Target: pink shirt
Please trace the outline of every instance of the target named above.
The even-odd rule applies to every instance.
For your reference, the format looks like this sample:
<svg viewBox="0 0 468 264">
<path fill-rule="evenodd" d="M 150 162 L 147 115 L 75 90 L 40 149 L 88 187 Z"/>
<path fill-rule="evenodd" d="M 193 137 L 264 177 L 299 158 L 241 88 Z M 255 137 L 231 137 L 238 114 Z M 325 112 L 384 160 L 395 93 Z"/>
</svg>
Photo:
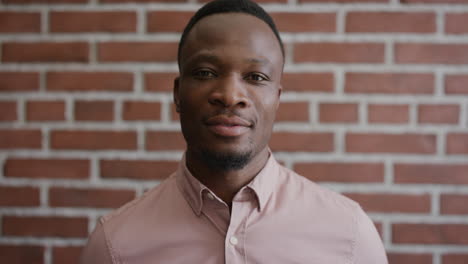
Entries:
<svg viewBox="0 0 468 264">
<path fill-rule="evenodd" d="M 180 164 L 178 170 L 162 183 L 135 200 L 101 219 L 90 238 L 82 255 L 81 264 L 154 264 L 158 263 L 171 264 L 187 263 L 206 264 L 274 263 L 339 264 L 387 264 L 386 254 L 374 225 L 358 204 L 345 197 L 323 188 L 278 164 L 271 154 L 266 165 L 254 179 L 237 193 L 233 201 L 231 214 L 227 205 L 206 187 L 193 177 L 186 167 L 184 159 Z"/>
</svg>

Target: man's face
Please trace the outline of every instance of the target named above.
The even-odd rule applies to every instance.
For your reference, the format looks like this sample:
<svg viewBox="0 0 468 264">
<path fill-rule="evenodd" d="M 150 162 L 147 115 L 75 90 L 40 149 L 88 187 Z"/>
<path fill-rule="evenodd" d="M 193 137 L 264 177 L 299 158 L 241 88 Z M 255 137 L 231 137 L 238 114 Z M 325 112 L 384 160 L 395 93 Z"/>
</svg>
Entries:
<svg viewBox="0 0 468 264">
<path fill-rule="evenodd" d="M 175 80 L 174 99 L 180 115 L 182 131 L 187 143 L 187 152 L 198 153 L 207 153 L 230 157 L 247 156 L 249 160 L 262 151 L 265 151 L 270 137 L 281 92 L 281 79 L 283 60 L 280 45 L 273 32 L 265 22 L 253 16 L 240 13 L 225 13 L 208 16 L 200 20 L 191 30 L 181 51 L 180 62 L 180 78 Z"/>
</svg>

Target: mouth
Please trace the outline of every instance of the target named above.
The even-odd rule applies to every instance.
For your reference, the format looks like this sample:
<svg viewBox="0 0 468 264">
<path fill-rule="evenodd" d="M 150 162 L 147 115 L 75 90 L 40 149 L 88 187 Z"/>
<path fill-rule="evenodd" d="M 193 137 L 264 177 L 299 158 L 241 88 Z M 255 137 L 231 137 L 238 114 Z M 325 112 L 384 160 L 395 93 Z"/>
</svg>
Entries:
<svg viewBox="0 0 468 264">
<path fill-rule="evenodd" d="M 219 136 L 226 137 L 237 137 L 242 135 L 248 132 L 252 127 L 252 123 L 244 119 L 237 116 L 218 115 L 208 119 L 206 122 L 208 129 L 215 134 Z"/>
</svg>

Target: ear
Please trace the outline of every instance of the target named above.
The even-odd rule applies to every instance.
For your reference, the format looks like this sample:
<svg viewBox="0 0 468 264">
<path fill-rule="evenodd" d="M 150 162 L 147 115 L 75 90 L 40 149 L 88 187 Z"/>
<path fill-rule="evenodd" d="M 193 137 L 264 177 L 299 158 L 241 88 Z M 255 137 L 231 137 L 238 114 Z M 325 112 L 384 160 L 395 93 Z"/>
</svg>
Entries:
<svg viewBox="0 0 468 264">
<path fill-rule="evenodd" d="M 173 95 L 173 99 L 176 107 L 176 112 L 179 113 L 180 113 L 180 106 L 179 89 L 179 83 L 180 77 L 178 77 L 174 79 Z"/>
<path fill-rule="evenodd" d="M 276 108 L 278 109 L 280 101 L 281 93 L 282 95 L 282 90 L 283 88 L 281 84 L 278 86 L 278 97 L 277 104 Z"/>
</svg>

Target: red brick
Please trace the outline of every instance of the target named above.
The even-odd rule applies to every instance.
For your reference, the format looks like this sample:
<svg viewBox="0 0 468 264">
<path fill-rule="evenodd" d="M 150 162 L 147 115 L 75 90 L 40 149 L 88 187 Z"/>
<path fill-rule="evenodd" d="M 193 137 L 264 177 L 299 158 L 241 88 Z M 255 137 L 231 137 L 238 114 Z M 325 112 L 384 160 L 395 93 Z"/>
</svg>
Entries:
<svg viewBox="0 0 468 264">
<path fill-rule="evenodd" d="M 296 163 L 294 166 L 294 171 L 314 181 L 323 182 L 342 182 L 346 183 L 363 182 L 361 183 L 383 182 L 384 176 L 384 165 L 381 163 L 354 163 L 332 162 L 314 162 L 310 163 Z"/>
<path fill-rule="evenodd" d="M 395 243 L 420 244 L 451 244 L 468 245 L 468 224 L 424 224 L 420 223 L 414 224 L 406 224 L 392 224 L 392 241 Z"/>
<path fill-rule="evenodd" d="M 280 104 L 278 112 L 277 111 L 276 121 L 293 122 L 305 122 L 309 120 L 309 103 L 307 102 L 282 102 Z"/>
<path fill-rule="evenodd" d="M 79 262 L 81 254 L 83 247 L 77 246 L 57 246 L 52 248 L 52 254 L 53 264 L 64 264 L 62 263 L 71 264 L 79 264 Z"/>
<path fill-rule="evenodd" d="M 0 263 L 11 264 L 44 264 L 44 256 L 45 248 L 41 246 L 19 245 L 0 245 Z"/>
<path fill-rule="evenodd" d="M 319 118 L 320 122 L 325 123 L 356 123 L 358 120 L 358 108 L 357 104 L 347 103 L 321 103 L 319 106 Z"/>
<path fill-rule="evenodd" d="M 468 195 L 458 194 L 442 194 L 440 199 L 441 199 L 440 205 L 441 207 L 440 209 L 442 214 L 468 214 L 468 207 L 467 203 L 468 199 Z"/>
<path fill-rule="evenodd" d="M 98 44 L 98 60 L 102 62 L 175 62 L 177 55 L 177 43 L 171 42 L 107 42 Z"/>
<path fill-rule="evenodd" d="M 3 0 L 4 3 L 13 4 L 58 4 L 71 4 L 86 3 L 89 1 L 87 0 Z"/>
<path fill-rule="evenodd" d="M 442 264 L 466 264 L 468 259 L 468 254 L 458 254 L 452 253 L 450 254 L 446 254 L 442 255 Z"/>
<path fill-rule="evenodd" d="M 101 177 L 106 178 L 125 178 L 145 180 L 159 180 L 164 179 L 171 175 L 177 168 L 179 162 L 171 161 L 161 161 L 139 160 L 100 160 L 100 166 L 101 170 L 100 171 Z"/>
<path fill-rule="evenodd" d="M 330 152 L 334 150 L 333 133 L 322 133 L 312 132 L 308 133 L 304 132 L 276 132 L 272 134 L 270 141 L 270 146 L 273 151 L 300 151 L 323 152 Z"/>
<path fill-rule="evenodd" d="M 423 163 L 419 164 L 410 164 L 398 163 L 394 165 L 394 173 L 395 183 L 438 184 L 452 184 L 456 185 L 463 184 L 468 184 L 468 165 L 462 164 L 427 164 Z"/>
<path fill-rule="evenodd" d="M 451 34 L 464 34 L 468 33 L 468 28 L 464 25 L 468 24 L 468 13 L 447 13 L 445 16 L 445 32 Z"/>
<path fill-rule="evenodd" d="M 435 3 L 446 4 L 464 4 L 468 3 L 468 0 L 401 0 L 401 3 L 406 4 L 426 3 L 429 4 Z"/>
<path fill-rule="evenodd" d="M 42 145 L 42 134 L 40 130 L 16 129 L 0 129 L 0 149 L 40 149 Z"/>
<path fill-rule="evenodd" d="M 35 187 L 26 187 L 4 186 L 0 186 L 0 206 L 6 206 L 4 207 L 11 206 L 39 206 L 40 204 L 39 189 Z"/>
<path fill-rule="evenodd" d="M 294 45 L 294 62 L 302 63 L 303 62 L 330 63 L 380 63 L 384 62 L 384 44 L 378 43 L 348 43 L 326 42 L 322 42 L 320 43 L 298 43 Z"/>
<path fill-rule="evenodd" d="M 87 43 L 81 42 L 33 42 L 29 43 L 23 42 L 8 42 L 3 44 L 2 53 L 3 54 L 2 61 L 5 62 L 79 62 L 88 62 L 89 58 L 89 47 Z"/>
<path fill-rule="evenodd" d="M 65 120 L 65 103 L 62 101 L 28 101 L 26 107 L 26 119 L 29 121 L 61 121 Z"/>
<path fill-rule="evenodd" d="M 5 169 L 5 176 L 10 177 L 42 178 L 84 179 L 89 177 L 90 165 L 89 160 L 71 159 L 39 159 L 17 158 L 11 158 L 6 160 Z"/>
<path fill-rule="evenodd" d="M 186 146 L 185 141 L 181 132 L 177 131 L 148 131 L 146 134 L 146 149 L 149 150 L 185 150 Z"/>
<path fill-rule="evenodd" d="M 194 12 L 188 11 L 155 11 L 151 12 L 148 12 L 147 17 L 147 28 L 148 32 L 177 32 L 181 33 L 187 24 L 190 19 L 194 14 Z M 172 23 L 168 23 L 169 20 Z"/>
<path fill-rule="evenodd" d="M 348 133 L 346 136 L 346 152 L 375 153 L 395 153 L 418 154 L 433 154 L 436 150 L 436 136 L 431 134 L 414 134 L 410 133 L 400 134 L 370 133 Z"/>
<path fill-rule="evenodd" d="M 346 196 L 354 200 L 360 204 L 366 212 L 398 213 L 430 213 L 431 207 L 431 199 L 430 195 L 426 194 L 419 195 L 403 194 L 374 193 L 345 193 Z"/>
<path fill-rule="evenodd" d="M 282 12 L 277 13 L 270 13 L 279 31 L 284 32 L 336 32 L 336 13 L 300 13 Z"/>
<path fill-rule="evenodd" d="M 132 101 L 131 101 L 126 101 L 123 105 L 123 119 L 126 120 L 161 120 L 161 103 L 159 102 Z"/>
<path fill-rule="evenodd" d="M 346 32 L 358 32 L 381 33 L 389 32 L 406 33 L 432 33 L 436 31 L 435 14 L 431 12 L 351 12 L 347 14 L 346 21 Z"/>
<path fill-rule="evenodd" d="M 146 91 L 157 92 L 172 92 L 174 87 L 174 81 L 175 79 L 178 75 L 178 73 L 145 73 L 144 77 L 145 79 L 145 89 Z"/>
<path fill-rule="evenodd" d="M 380 222 L 374 222 L 374 225 L 377 230 L 377 233 L 378 231 L 380 237 L 381 237 L 382 240 L 383 236 L 383 230 L 382 223 Z"/>
<path fill-rule="evenodd" d="M 432 74 L 406 73 L 346 73 L 345 92 L 349 93 L 394 94 L 432 94 L 434 91 L 434 77 Z"/>
<path fill-rule="evenodd" d="M 427 104 L 423 104 L 418 106 L 418 122 L 421 123 L 444 124 L 457 124 L 459 120 L 460 109 L 460 105 L 445 104 L 431 105 Z"/>
<path fill-rule="evenodd" d="M 49 72 L 47 75 L 47 90 L 52 91 L 77 91 L 81 92 L 102 91 L 114 91 L 118 92 L 133 91 L 133 73 L 113 72 Z"/>
<path fill-rule="evenodd" d="M 88 189 L 67 188 L 59 187 L 54 187 L 49 190 L 49 205 L 53 207 L 77 207 L 100 208 L 117 208 L 135 198 L 135 191 L 126 189 Z"/>
<path fill-rule="evenodd" d="M 368 119 L 369 123 L 391 123 L 395 124 L 404 123 L 409 123 L 409 105 L 376 104 L 372 104 L 368 106 Z"/>
<path fill-rule="evenodd" d="M 449 154 L 468 154 L 468 133 L 449 133 L 448 135 L 447 133 L 446 144 L 446 152 Z"/>
<path fill-rule="evenodd" d="M 330 93 L 334 91 L 334 78 L 332 73 L 284 73 L 282 80 L 283 91 L 286 92 L 292 91 L 295 92 L 323 92 Z"/>
<path fill-rule="evenodd" d="M 345 4 L 350 3 L 388 3 L 389 0 L 298 0 L 299 3 L 341 3 Z"/>
<path fill-rule="evenodd" d="M 2 11 L 0 14 L 0 32 L 5 33 L 30 33 L 28 32 L 36 33 L 40 32 L 41 21 L 40 20 L 40 13 L 36 12 L 20 12 L 6 11 Z"/>
<path fill-rule="evenodd" d="M 121 11 L 103 11 L 99 12 L 95 11 L 58 11 L 56 12 L 51 12 L 50 17 L 50 31 L 53 32 L 74 33 L 85 32 L 136 32 L 136 23 L 137 18 L 135 12 Z"/>
<path fill-rule="evenodd" d="M 445 93 L 448 94 L 462 94 L 468 95 L 468 85 L 466 85 L 468 82 L 468 75 L 449 75 L 445 77 Z"/>
<path fill-rule="evenodd" d="M 395 46 L 395 61 L 398 63 L 431 64 L 468 64 L 468 44 L 443 44 L 421 43 L 397 43 Z"/>
<path fill-rule="evenodd" d="M 30 237 L 28 236 L 43 237 L 65 237 L 63 238 L 78 237 L 85 238 L 88 234 L 88 219 L 83 217 L 76 217 L 74 218 L 70 217 L 48 216 L 45 217 L 41 216 L 3 216 L 3 230 L 4 235 L 13 236 L 23 236 Z"/>
<path fill-rule="evenodd" d="M 60 131 L 51 131 L 51 147 L 54 149 L 64 149 L 87 150 L 134 150 L 137 146 L 137 137 L 136 132 L 132 131 L 87 131 L 83 130 L 67 131 L 62 130 Z"/>
<path fill-rule="evenodd" d="M 0 92 L 18 92 L 37 91 L 39 88 L 39 74 L 31 72 L 0 72 Z"/>
<path fill-rule="evenodd" d="M 431 254 L 427 254 L 421 253 L 422 254 L 404 253 L 390 253 L 388 254 L 387 254 L 389 262 L 389 264 L 432 264 L 432 256 Z"/>
<path fill-rule="evenodd" d="M 92 101 L 76 101 L 74 109 L 75 113 L 74 118 L 78 121 L 114 121 L 114 105 L 113 101 L 102 101 L 94 100 Z"/>
<path fill-rule="evenodd" d="M 0 101 L 0 122 L 9 121 L 13 121 L 17 120 L 17 105 L 15 101 Z"/>
</svg>

